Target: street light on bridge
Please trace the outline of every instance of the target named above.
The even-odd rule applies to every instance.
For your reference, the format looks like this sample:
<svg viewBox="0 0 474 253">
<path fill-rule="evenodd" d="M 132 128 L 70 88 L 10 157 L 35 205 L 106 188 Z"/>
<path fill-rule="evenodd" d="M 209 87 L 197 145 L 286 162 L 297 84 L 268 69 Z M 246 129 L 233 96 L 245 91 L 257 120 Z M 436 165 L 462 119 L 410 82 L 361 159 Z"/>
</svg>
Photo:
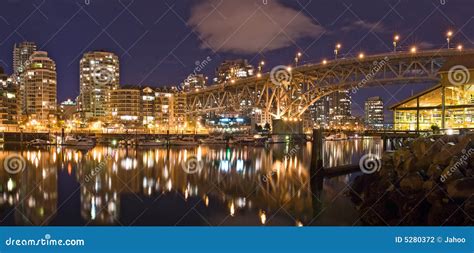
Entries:
<svg viewBox="0 0 474 253">
<path fill-rule="evenodd" d="M 448 49 L 450 49 L 450 45 L 451 39 L 453 35 L 453 32 L 450 30 L 449 30 L 446 35 L 447 37 L 447 45 Z"/>
<path fill-rule="evenodd" d="M 335 59 L 337 59 L 339 53 L 342 46 L 339 42 L 338 44 L 336 44 L 334 52 L 335 54 Z"/>
<path fill-rule="evenodd" d="M 365 58 L 365 54 L 364 53 L 360 53 L 358 56 L 359 59 L 364 59 Z"/>
<path fill-rule="evenodd" d="M 417 47 L 413 46 L 412 48 L 411 46 L 410 52 L 412 53 L 416 53 L 417 51 Z"/>
<path fill-rule="evenodd" d="M 302 53 L 300 52 L 299 51 L 296 55 L 294 61 L 295 59 L 295 66 L 297 66 L 299 61 L 302 56 Z"/>
<path fill-rule="evenodd" d="M 463 50 L 463 46 L 464 45 L 460 44 L 457 46 L 457 50 L 462 51 Z"/>
<path fill-rule="evenodd" d="M 393 40 L 394 52 L 398 51 L 397 50 L 397 44 L 400 39 L 400 36 L 399 35 L 395 35 Z"/>
</svg>

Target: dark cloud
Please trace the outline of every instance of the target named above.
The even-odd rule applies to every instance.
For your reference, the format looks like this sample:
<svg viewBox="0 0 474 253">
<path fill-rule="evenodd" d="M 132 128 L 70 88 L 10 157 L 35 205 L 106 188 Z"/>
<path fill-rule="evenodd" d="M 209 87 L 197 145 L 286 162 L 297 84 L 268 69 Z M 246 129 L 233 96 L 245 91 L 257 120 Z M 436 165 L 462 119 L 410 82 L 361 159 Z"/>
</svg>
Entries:
<svg viewBox="0 0 474 253">
<path fill-rule="evenodd" d="M 241 0 L 237 1 L 225 0 L 202 0 L 191 9 L 191 16 L 187 23 L 199 34 L 203 48 L 210 48 L 215 51 L 239 53 L 248 54 L 252 53 L 263 52 L 286 47 L 291 45 L 301 38 L 316 38 L 324 32 L 324 28 L 314 22 L 302 12 L 290 8 L 275 0 L 269 1 L 265 4 L 260 0 Z"/>
<path fill-rule="evenodd" d="M 381 23 L 374 23 L 366 21 L 360 20 L 358 21 L 352 22 L 352 23 L 341 28 L 341 30 L 346 32 L 349 31 L 353 31 L 355 30 L 360 31 L 361 29 L 369 31 L 378 32 L 382 33 L 385 32 L 391 32 Z"/>
</svg>

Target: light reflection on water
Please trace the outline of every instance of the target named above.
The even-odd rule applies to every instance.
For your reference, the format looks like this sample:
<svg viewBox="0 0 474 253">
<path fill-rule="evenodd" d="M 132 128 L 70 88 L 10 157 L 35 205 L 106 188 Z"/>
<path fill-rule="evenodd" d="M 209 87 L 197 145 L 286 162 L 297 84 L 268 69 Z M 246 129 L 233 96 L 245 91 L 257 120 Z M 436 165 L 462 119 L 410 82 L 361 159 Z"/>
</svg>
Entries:
<svg viewBox="0 0 474 253">
<path fill-rule="evenodd" d="M 344 195 L 344 191 L 356 175 L 352 174 L 321 180 L 315 178 L 310 171 L 311 143 L 295 146 L 286 144 L 267 147 L 210 147 L 202 146 L 184 149 L 131 149 L 100 147 L 85 151 L 63 148 L 32 149 L 26 150 L 6 148 L 0 152 L 1 165 L 10 154 L 20 154 L 26 160 L 26 170 L 13 176 L 0 169 L 0 209 L 1 225 L 259 225 L 351 225 L 358 222 L 358 214 L 349 199 Z M 331 166 L 358 163 L 359 157 L 368 152 L 380 154 L 382 145 L 378 139 L 326 142 L 324 148 L 324 165 Z M 183 161 L 195 156 L 203 165 L 203 169 L 194 174 L 187 174 L 183 168 Z"/>
</svg>

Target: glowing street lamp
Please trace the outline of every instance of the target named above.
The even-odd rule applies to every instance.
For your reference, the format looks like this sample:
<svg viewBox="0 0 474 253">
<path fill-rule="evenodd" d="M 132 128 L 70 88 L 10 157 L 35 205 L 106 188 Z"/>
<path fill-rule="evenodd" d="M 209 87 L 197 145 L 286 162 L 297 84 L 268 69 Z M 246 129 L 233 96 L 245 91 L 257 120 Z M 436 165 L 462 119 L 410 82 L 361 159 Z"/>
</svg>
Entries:
<svg viewBox="0 0 474 253">
<path fill-rule="evenodd" d="M 295 66 L 297 66 L 299 61 L 302 56 L 302 53 L 300 52 L 299 51 L 296 55 L 294 61 L 295 59 Z"/>
<path fill-rule="evenodd" d="M 453 32 L 452 31 L 448 31 L 446 35 L 447 39 L 447 43 L 448 49 L 450 49 L 450 45 L 451 39 L 453 35 Z"/>
<path fill-rule="evenodd" d="M 327 64 L 327 60 L 325 58 L 322 62 L 323 65 L 326 65 Z"/>
<path fill-rule="evenodd" d="M 365 57 L 364 53 L 360 53 L 358 56 L 359 59 L 364 59 Z"/>
<path fill-rule="evenodd" d="M 334 52 L 335 54 L 335 59 L 337 59 L 339 53 L 342 46 L 339 42 L 338 44 L 336 44 Z"/>
<path fill-rule="evenodd" d="M 393 40 L 394 52 L 398 51 L 397 50 L 397 44 L 400 39 L 400 36 L 399 35 L 395 35 Z"/>
<path fill-rule="evenodd" d="M 463 45 L 459 44 L 457 47 L 458 52 L 459 51 L 462 51 L 463 49 Z"/>
<path fill-rule="evenodd" d="M 417 47 L 413 46 L 410 50 L 411 53 L 416 53 L 417 51 Z"/>
<path fill-rule="evenodd" d="M 261 72 L 263 68 L 263 67 L 265 64 L 266 63 L 262 60 L 261 62 L 260 60 L 258 67 L 258 71 Z"/>
</svg>

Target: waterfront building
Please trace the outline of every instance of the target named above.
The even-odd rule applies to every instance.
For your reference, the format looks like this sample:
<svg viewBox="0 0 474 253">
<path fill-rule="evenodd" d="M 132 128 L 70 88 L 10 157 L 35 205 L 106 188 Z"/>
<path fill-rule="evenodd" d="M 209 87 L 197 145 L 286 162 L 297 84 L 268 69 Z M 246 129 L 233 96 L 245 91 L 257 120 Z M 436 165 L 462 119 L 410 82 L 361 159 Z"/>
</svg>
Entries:
<svg viewBox="0 0 474 253">
<path fill-rule="evenodd" d="M 78 109 L 82 120 L 87 121 L 104 119 L 109 108 L 110 91 L 119 87 L 120 73 L 119 59 L 114 53 L 102 51 L 87 52 L 80 61 L 80 94 L 78 97 Z"/>
<path fill-rule="evenodd" d="M 56 120 L 57 104 L 57 83 L 56 64 L 52 59 L 48 57 L 48 53 L 43 51 L 36 51 L 30 56 L 29 63 L 21 77 L 21 84 L 24 88 L 24 109 L 23 113 L 27 116 L 29 121 L 44 127 L 49 123 Z"/>
<path fill-rule="evenodd" d="M 67 100 L 60 103 L 58 107 L 59 111 L 59 119 L 62 120 L 66 121 L 69 120 L 73 120 L 77 112 L 77 103 L 74 101 L 70 99 L 67 99 Z"/>
<path fill-rule="evenodd" d="M 451 129 L 474 128 L 474 62 L 470 59 L 466 60 L 461 57 L 454 57 L 448 60 L 440 71 L 441 80 L 439 84 L 392 106 L 390 109 L 394 111 L 394 128 L 397 130 L 410 130 L 414 131 L 423 130 L 430 130 L 435 128 L 446 129 Z M 452 75 L 455 74 L 452 70 L 452 68 L 463 66 L 461 70 L 464 72 L 463 79 L 458 82 Z"/>
<path fill-rule="evenodd" d="M 18 121 L 18 114 L 19 110 L 18 105 L 18 86 L 14 84 L 12 77 L 7 76 L 4 71 L 0 66 L 0 131 L 7 131 L 5 130 L 16 128 Z"/>
<path fill-rule="evenodd" d="M 182 132 L 186 126 L 186 99 L 185 94 L 176 90 L 165 88 L 158 88 L 154 89 L 149 87 L 127 86 L 110 91 L 110 112 L 109 123 L 138 128 L 146 128 L 164 132 L 169 131 L 178 132 Z"/>
<path fill-rule="evenodd" d="M 375 96 L 376 97 L 371 97 L 366 100 L 365 103 L 365 123 L 368 128 L 375 129 L 379 129 L 383 128 L 384 120 L 384 105 L 383 101 L 381 97 Z"/>
<path fill-rule="evenodd" d="M 134 125 L 132 126 L 137 126 L 139 122 L 140 118 L 140 103 L 141 99 L 140 94 L 141 89 L 138 87 L 129 86 L 125 86 L 118 89 L 110 90 L 110 99 L 111 117 L 112 123 L 121 123 L 127 126 Z"/>
<path fill-rule="evenodd" d="M 214 80 L 215 83 L 222 83 L 229 82 L 233 80 L 236 80 L 249 77 L 254 75 L 255 70 L 253 66 L 249 64 L 247 60 L 243 59 L 238 59 L 236 60 L 227 60 L 223 62 L 219 66 L 216 71 L 216 76 Z"/>
</svg>

